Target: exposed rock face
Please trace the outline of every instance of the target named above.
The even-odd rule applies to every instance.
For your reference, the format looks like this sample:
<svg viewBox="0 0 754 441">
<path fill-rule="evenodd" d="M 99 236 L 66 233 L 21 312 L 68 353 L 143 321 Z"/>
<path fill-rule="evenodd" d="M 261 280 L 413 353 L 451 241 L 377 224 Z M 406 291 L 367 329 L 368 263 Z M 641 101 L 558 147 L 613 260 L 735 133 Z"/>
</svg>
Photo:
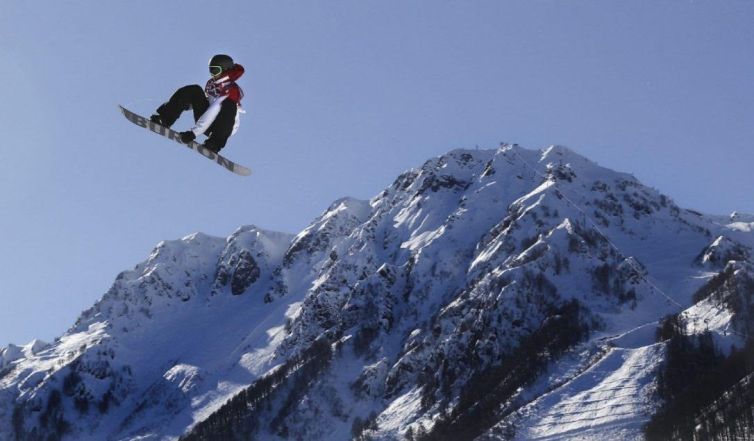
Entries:
<svg viewBox="0 0 754 441">
<path fill-rule="evenodd" d="M 605 169 L 561 146 L 535 151 L 505 144 L 496 150 L 456 150 L 400 175 L 393 184 L 369 201 L 346 198 L 337 201 L 295 237 L 245 225 L 225 240 L 200 234 L 159 244 L 146 261 L 119 275 L 110 290 L 53 344 L 4 348 L 0 354 L 0 440 L 31 439 L 212 439 L 214 433 L 245 439 L 438 439 L 438 432 L 457 439 L 497 439 L 572 436 L 635 439 L 653 411 L 653 383 L 663 359 L 663 343 L 654 339 L 659 318 L 686 310 L 690 334 L 711 330 L 722 344 L 739 345 L 752 330 L 751 233 L 740 226 L 679 208 L 672 200 L 628 175 Z M 632 390 L 630 397 L 614 393 L 615 384 Z"/>
</svg>

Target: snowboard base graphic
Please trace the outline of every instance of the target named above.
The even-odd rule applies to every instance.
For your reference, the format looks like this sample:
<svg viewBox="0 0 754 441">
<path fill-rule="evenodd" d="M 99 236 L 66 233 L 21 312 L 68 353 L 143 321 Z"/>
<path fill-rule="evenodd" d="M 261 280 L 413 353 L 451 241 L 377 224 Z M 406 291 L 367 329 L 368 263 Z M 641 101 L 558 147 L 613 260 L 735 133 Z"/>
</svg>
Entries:
<svg viewBox="0 0 754 441">
<path fill-rule="evenodd" d="M 136 125 L 168 138 L 195 151 L 206 158 L 211 160 L 222 166 L 228 170 L 239 175 L 246 176 L 251 175 L 251 170 L 224 157 L 217 153 L 213 152 L 202 145 L 194 141 L 187 143 L 183 143 L 178 132 L 151 121 L 149 119 L 132 112 L 122 106 L 119 106 L 120 110 L 127 119 Z"/>
</svg>

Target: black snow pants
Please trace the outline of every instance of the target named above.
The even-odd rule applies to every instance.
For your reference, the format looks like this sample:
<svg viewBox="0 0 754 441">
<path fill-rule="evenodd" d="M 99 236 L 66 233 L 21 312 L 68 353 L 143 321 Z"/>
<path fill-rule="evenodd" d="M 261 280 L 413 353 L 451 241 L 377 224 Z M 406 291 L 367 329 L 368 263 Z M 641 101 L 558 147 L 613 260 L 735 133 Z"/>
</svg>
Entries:
<svg viewBox="0 0 754 441">
<path fill-rule="evenodd" d="M 161 105 L 157 110 L 164 125 L 170 127 L 174 124 L 184 110 L 192 109 L 195 123 L 206 112 L 210 105 L 202 87 L 198 85 L 189 85 L 178 89 L 167 102 Z M 232 132 L 235 122 L 237 110 L 237 106 L 235 102 L 226 99 L 221 105 L 221 109 L 215 120 L 205 132 L 208 137 L 204 144 L 213 149 L 222 149 L 225 145 Z"/>
</svg>

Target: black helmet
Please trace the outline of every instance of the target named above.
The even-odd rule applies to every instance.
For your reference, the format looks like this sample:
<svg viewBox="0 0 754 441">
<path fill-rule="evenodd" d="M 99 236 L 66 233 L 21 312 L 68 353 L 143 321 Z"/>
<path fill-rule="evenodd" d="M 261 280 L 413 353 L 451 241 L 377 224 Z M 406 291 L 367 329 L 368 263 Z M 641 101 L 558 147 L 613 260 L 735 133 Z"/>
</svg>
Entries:
<svg viewBox="0 0 754 441">
<path fill-rule="evenodd" d="M 209 67 L 210 73 L 214 76 L 219 75 L 219 74 L 232 68 L 235 64 L 233 60 L 229 55 L 219 54 L 212 57 L 209 62 Z"/>
</svg>

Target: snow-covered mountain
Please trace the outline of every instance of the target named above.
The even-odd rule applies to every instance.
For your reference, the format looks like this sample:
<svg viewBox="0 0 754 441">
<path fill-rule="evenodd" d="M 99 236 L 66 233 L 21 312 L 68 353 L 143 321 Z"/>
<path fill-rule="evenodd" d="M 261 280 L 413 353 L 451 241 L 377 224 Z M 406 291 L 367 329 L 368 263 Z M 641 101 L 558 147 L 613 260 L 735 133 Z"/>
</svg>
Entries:
<svg viewBox="0 0 754 441">
<path fill-rule="evenodd" d="M 198 234 L 159 244 L 146 261 L 118 275 L 111 289 L 56 342 L 7 347 L 0 352 L 0 440 L 253 439 L 257 440 L 440 439 L 643 439 L 642 427 L 658 409 L 657 379 L 666 358 L 667 341 L 658 340 L 664 318 L 681 313 L 685 333 L 710 335 L 721 349 L 742 348 L 754 328 L 752 255 L 754 215 L 710 216 L 678 207 L 671 199 L 628 175 L 605 169 L 566 148 L 555 146 L 539 151 L 506 144 L 495 150 L 456 150 L 400 175 L 393 184 L 369 201 L 346 198 L 337 201 L 295 237 L 246 225 L 225 239 Z"/>
</svg>

